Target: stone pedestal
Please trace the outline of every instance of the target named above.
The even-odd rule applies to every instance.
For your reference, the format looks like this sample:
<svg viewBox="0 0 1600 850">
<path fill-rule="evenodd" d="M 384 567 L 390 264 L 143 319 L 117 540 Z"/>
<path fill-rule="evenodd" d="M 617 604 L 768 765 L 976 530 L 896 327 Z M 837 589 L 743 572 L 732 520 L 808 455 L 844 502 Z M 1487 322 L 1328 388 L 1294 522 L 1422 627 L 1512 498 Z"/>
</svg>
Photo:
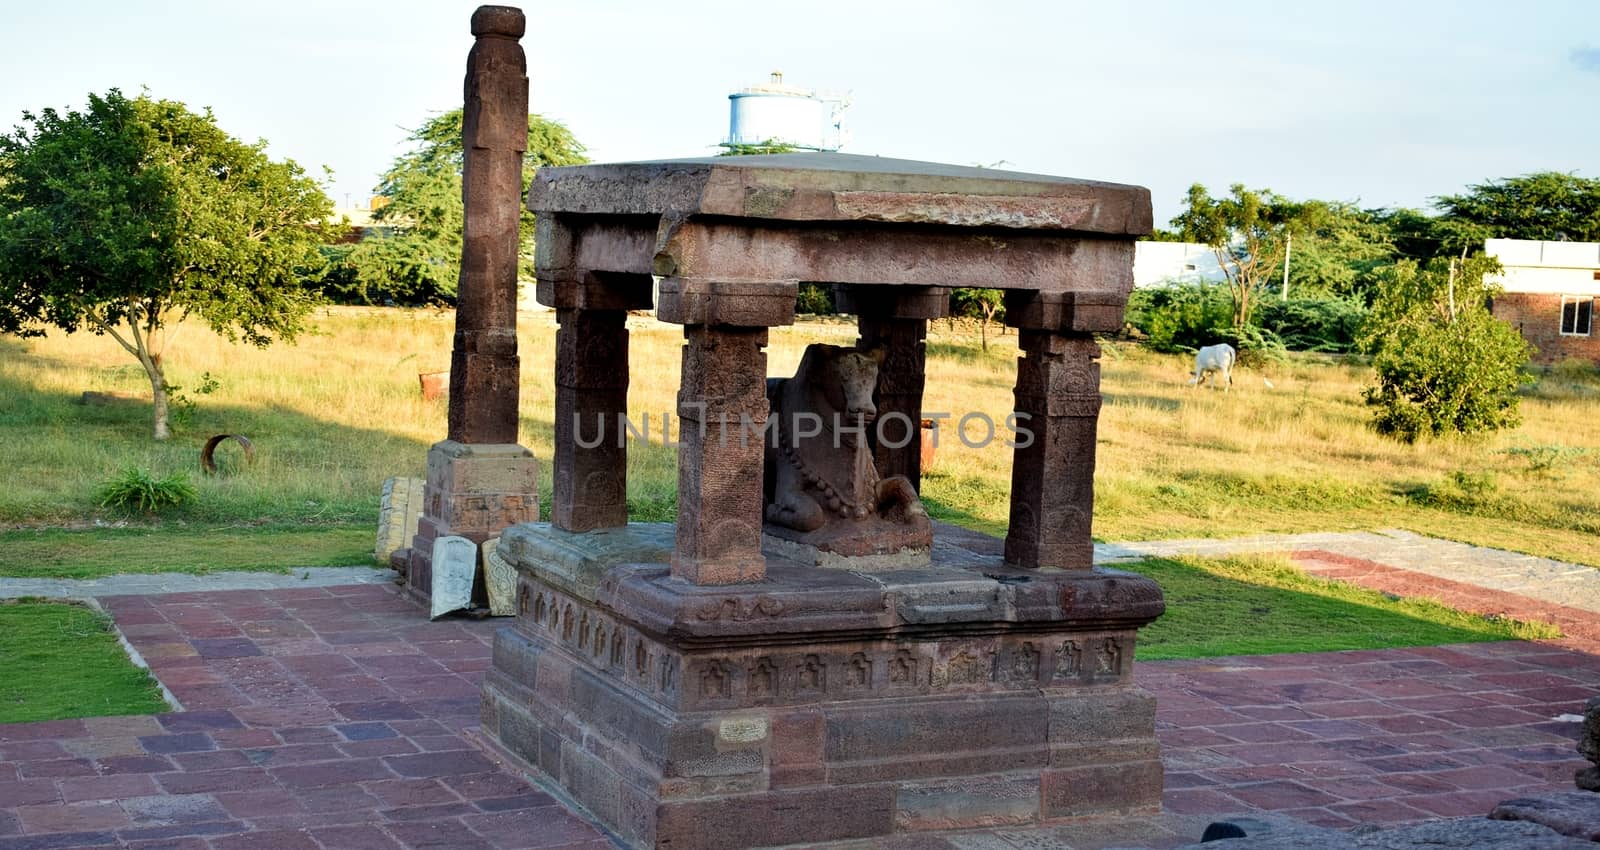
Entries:
<svg viewBox="0 0 1600 850">
<path fill-rule="evenodd" d="M 559 310 L 554 525 L 523 524 L 505 531 L 496 554 L 517 569 L 516 621 L 499 632 L 482 696 L 485 740 L 558 784 L 631 847 L 727 850 L 1157 811 L 1162 787 L 1152 702 L 1130 679 L 1137 630 L 1164 610 L 1159 587 L 1138 575 L 1091 569 L 1089 538 L 1098 382 L 1092 333 L 1120 327 L 1137 236 L 1150 232 L 1149 192 L 1138 187 L 834 153 L 541 168 L 527 199 L 537 218 L 539 300 Z M 764 428 L 784 389 L 766 384 L 767 329 L 792 323 L 798 281 L 835 284 L 877 366 L 871 405 L 905 423 L 872 446 L 853 445 L 849 476 L 808 455 L 791 464 L 801 483 L 829 503 L 862 519 L 863 482 L 876 480 L 874 506 L 914 504 L 927 320 L 945 314 L 950 287 L 1001 287 L 1024 342 L 1015 401 L 1037 435 L 1017 456 L 1007 541 L 942 526 L 912 547 L 860 533 L 839 564 L 795 548 L 827 530 L 795 518 L 799 539 L 763 538 Z M 621 311 L 649 305 L 650 281 L 658 279 L 657 318 L 683 326 L 677 523 L 625 526 L 625 450 L 585 450 L 604 416 L 626 409 L 627 340 Z M 793 407 L 866 412 L 861 363 L 817 380 L 828 402 Z"/>
<path fill-rule="evenodd" d="M 538 520 L 537 462 L 529 450 L 516 444 L 467 444 L 446 440 L 433 445 L 428 454 L 423 513 L 408 556 L 407 589 L 424 600 L 431 596 L 433 540 L 444 535 L 462 536 L 480 544 L 513 525 Z"/>
<path fill-rule="evenodd" d="M 870 576 L 816 569 L 768 553 L 764 582 L 731 586 L 694 585 L 670 574 L 673 527 L 637 525 L 581 536 L 539 524 L 508 530 L 498 552 L 519 568 L 519 615 L 498 634 L 484 693 L 483 728 L 505 751 L 548 775 L 631 846 L 645 848 L 746 848 L 1159 810 L 1162 776 L 1154 730 L 1154 701 L 1130 681 L 1136 630 L 1163 610 L 1160 589 L 1147 578 L 1112 571 L 1039 573 L 1003 565 L 995 539 L 941 526 L 932 567 Z"/>
</svg>

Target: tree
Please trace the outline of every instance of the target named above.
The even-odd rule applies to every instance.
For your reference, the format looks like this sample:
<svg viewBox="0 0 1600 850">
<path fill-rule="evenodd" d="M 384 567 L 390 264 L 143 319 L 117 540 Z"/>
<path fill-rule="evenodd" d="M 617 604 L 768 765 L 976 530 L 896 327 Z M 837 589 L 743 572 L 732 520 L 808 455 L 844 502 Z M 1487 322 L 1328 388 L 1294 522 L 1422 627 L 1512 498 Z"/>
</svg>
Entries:
<svg viewBox="0 0 1600 850">
<path fill-rule="evenodd" d="M 1363 392 L 1367 404 L 1374 407 L 1374 425 L 1378 431 L 1410 443 L 1421 437 L 1450 433 L 1471 434 L 1515 426 L 1519 422 L 1517 388 L 1527 380 L 1523 370 L 1529 358 L 1529 346 L 1515 329 L 1491 315 L 1487 305 L 1495 290 L 1485 282 L 1485 274 L 1499 270 L 1496 260 L 1481 256 L 1467 259 L 1437 258 L 1422 266 L 1412 260 L 1401 260 L 1380 275 L 1379 293 L 1361 340 L 1362 348 L 1372 356 L 1378 384 Z"/>
<path fill-rule="evenodd" d="M 990 323 L 998 318 L 1004 318 L 1004 296 L 1001 290 L 989 288 L 955 288 L 951 294 L 952 314 L 977 318 L 980 322 L 981 344 L 984 351 L 988 350 L 987 332 Z"/>
<path fill-rule="evenodd" d="M 91 94 L 85 112 L 46 110 L 22 115 L 25 125 L 0 138 L 0 332 L 39 335 L 50 325 L 71 333 L 81 327 L 110 336 L 141 363 L 152 385 L 154 439 L 168 438 L 168 386 L 163 368 L 170 328 L 191 315 L 230 339 L 263 346 L 276 338 L 293 339 L 316 299 L 300 283 L 323 262 L 316 246 L 326 240 L 332 202 L 293 160 L 273 161 L 265 154 L 266 142 L 242 143 L 221 130 L 209 110 L 197 115 L 178 102 L 139 97 L 130 100 L 114 89 L 103 97 Z"/>
<path fill-rule="evenodd" d="M 1309 295 L 1320 298 L 1337 297 L 1370 303 L 1378 269 L 1394 261 L 1395 252 L 1390 233 L 1375 213 L 1345 202 L 1309 202 L 1303 205 L 1298 229 L 1292 229 L 1292 264 L 1288 274 L 1288 296 L 1294 298 Z"/>
<path fill-rule="evenodd" d="M 1233 303 L 1233 324 L 1240 329 L 1249 325 L 1257 294 L 1281 267 L 1285 244 L 1290 233 L 1305 227 L 1311 214 L 1309 205 L 1295 203 L 1268 190 L 1251 190 L 1240 184 L 1233 184 L 1230 197 L 1213 199 L 1203 185 L 1196 183 L 1190 189 L 1186 198 L 1187 209 L 1171 221 L 1187 240 L 1205 243 L 1212 247 L 1222 268 Z"/>
<path fill-rule="evenodd" d="M 1438 222 L 1446 251 L 1452 254 L 1481 249 L 1485 238 L 1510 238 L 1536 240 L 1600 241 L 1600 179 L 1587 179 L 1564 173 L 1546 171 L 1474 185 L 1462 194 L 1441 196 L 1433 200 L 1441 214 Z"/>
<path fill-rule="evenodd" d="M 373 219 L 383 230 L 346 249 L 332 248 L 339 286 L 371 297 L 380 296 L 413 303 L 448 302 L 455 296 L 459 277 L 463 226 L 462 173 L 464 166 L 461 108 L 428 119 L 407 137 L 414 149 L 396 158 L 375 189 L 390 202 L 374 213 Z M 588 162 L 584 147 L 563 124 L 530 113 L 527 150 L 522 174 L 525 194 L 538 167 L 576 165 Z M 523 209 L 520 278 L 533 278 L 533 217 Z"/>
</svg>

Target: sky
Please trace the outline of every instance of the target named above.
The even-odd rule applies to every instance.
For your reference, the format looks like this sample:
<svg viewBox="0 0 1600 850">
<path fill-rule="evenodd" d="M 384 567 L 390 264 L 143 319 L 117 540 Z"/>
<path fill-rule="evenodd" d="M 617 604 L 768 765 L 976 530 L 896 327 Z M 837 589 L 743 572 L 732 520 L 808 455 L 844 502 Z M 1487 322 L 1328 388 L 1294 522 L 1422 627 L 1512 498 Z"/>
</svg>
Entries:
<svg viewBox="0 0 1600 850">
<path fill-rule="evenodd" d="M 1158 224 L 1174 216 L 1190 183 L 1201 182 L 1218 194 L 1235 182 L 1289 196 L 1426 208 L 1432 198 L 1492 179 L 1548 169 L 1600 178 L 1600 7 L 1592 0 L 1307 3 L 1150 0 L 1132 2 L 924 0 L 897 2 L 815 0 L 806 4 L 581 0 L 526 6 L 531 109 L 566 124 L 599 162 L 710 155 L 728 132 L 728 94 L 781 68 L 788 84 L 850 93 L 847 152 L 977 165 L 1143 185 L 1151 189 Z M 268 140 L 270 154 L 334 172 L 327 190 L 339 206 L 364 203 L 384 168 L 406 148 L 406 133 L 430 115 L 459 106 L 473 3 L 450 0 L 199 2 L 0 0 L 0 129 L 10 130 L 27 110 L 84 106 L 87 94 L 115 88 L 212 108 L 221 127 L 240 138 Z"/>
</svg>

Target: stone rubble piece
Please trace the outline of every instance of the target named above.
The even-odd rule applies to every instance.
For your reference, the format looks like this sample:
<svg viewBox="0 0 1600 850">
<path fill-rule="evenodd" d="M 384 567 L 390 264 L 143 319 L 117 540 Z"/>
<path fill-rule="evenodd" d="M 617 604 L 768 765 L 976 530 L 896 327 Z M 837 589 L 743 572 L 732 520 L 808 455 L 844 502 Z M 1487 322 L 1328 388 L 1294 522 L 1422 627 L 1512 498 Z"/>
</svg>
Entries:
<svg viewBox="0 0 1600 850">
<path fill-rule="evenodd" d="M 1348 832 L 1302 824 L 1273 824 L 1265 829 L 1259 823 L 1243 825 L 1246 836 L 1185 845 L 1178 850 L 1485 850 L 1594 850 L 1594 843 L 1564 835 L 1538 823 L 1477 818 L 1456 818 L 1428 822 L 1413 826 L 1382 830 L 1359 827 Z"/>
<path fill-rule="evenodd" d="M 1563 793 L 1513 799 L 1501 803 L 1492 810 L 1489 817 L 1497 820 L 1528 822 L 1542 825 L 1562 834 L 1600 843 L 1600 795 L 1589 791 L 1573 791 Z"/>
<path fill-rule="evenodd" d="M 1593 696 L 1585 703 L 1583 724 L 1577 748 L 1580 755 L 1591 762 L 1591 766 L 1577 770 L 1575 777 L 1575 783 L 1579 789 L 1592 792 L 1600 792 L 1600 696 Z"/>
</svg>

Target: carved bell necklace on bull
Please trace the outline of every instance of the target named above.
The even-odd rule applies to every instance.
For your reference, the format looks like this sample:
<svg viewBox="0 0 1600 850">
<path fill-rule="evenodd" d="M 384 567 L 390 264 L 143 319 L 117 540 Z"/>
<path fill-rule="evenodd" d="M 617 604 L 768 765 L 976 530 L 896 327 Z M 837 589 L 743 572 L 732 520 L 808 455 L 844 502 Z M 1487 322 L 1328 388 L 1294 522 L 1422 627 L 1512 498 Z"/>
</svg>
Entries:
<svg viewBox="0 0 1600 850">
<path fill-rule="evenodd" d="M 785 438 L 784 417 L 780 415 L 776 428 L 782 456 L 799 474 L 806 487 L 820 494 L 825 507 L 842 518 L 864 519 L 872 513 L 874 507 L 873 500 L 880 480 L 867 443 L 860 435 L 864 433 L 864 425 L 858 418 L 858 425 L 863 428 L 850 441 L 853 447 L 853 468 L 849 478 L 852 492 L 847 495 L 803 460 L 795 442 Z"/>
</svg>

